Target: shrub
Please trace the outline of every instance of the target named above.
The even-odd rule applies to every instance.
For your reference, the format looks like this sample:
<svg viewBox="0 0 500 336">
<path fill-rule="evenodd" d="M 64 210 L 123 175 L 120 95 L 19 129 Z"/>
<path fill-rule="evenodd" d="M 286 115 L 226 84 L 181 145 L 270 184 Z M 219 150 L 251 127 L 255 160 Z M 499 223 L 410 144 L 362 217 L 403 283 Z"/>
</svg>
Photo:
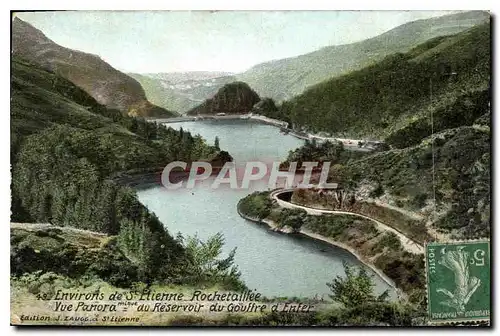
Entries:
<svg viewBox="0 0 500 336">
<path fill-rule="evenodd" d="M 370 192 L 369 197 L 372 198 L 377 198 L 383 195 L 384 194 L 384 190 L 382 184 L 379 183 L 375 189 Z"/>
<path fill-rule="evenodd" d="M 373 290 L 375 285 L 372 279 L 368 274 L 364 267 L 357 268 L 350 266 L 344 261 L 343 264 L 346 277 L 337 276 L 331 283 L 327 283 L 327 285 L 330 289 L 332 293 L 329 297 L 340 303 L 347 308 L 352 308 L 368 302 L 382 302 L 386 300 L 388 296 L 388 290 L 376 297 Z"/>
<path fill-rule="evenodd" d="M 382 236 L 377 245 L 377 249 L 379 247 L 388 247 L 389 249 L 394 251 L 401 250 L 402 248 L 401 242 L 398 236 L 393 232 L 385 232 Z"/>
</svg>

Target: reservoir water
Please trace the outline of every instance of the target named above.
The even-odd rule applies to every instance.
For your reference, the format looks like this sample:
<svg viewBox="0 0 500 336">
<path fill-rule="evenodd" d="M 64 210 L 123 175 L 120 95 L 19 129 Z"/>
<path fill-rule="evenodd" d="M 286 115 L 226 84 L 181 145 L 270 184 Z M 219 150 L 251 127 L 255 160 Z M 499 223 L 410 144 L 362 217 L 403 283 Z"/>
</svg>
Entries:
<svg viewBox="0 0 500 336">
<path fill-rule="evenodd" d="M 225 237 L 224 256 L 236 246 L 235 262 L 242 274 L 242 278 L 249 288 L 255 289 L 266 296 L 274 296 L 323 297 L 328 300 L 329 288 L 325 285 L 338 275 L 344 275 L 342 262 L 364 267 L 353 255 L 339 248 L 298 235 L 289 235 L 272 232 L 267 227 L 243 219 L 237 214 L 236 207 L 238 200 L 256 190 L 267 190 L 267 182 L 257 182 L 250 185 L 251 189 L 240 189 L 232 190 L 228 188 L 209 189 L 211 181 L 207 180 L 192 189 L 181 188 L 176 190 L 169 190 L 160 186 L 137 190 L 140 201 L 155 213 L 173 235 L 180 231 L 184 236 L 196 235 L 204 240 L 220 231 Z M 194 134 L 201 134 L 209 143 L 213 143 L 216 136 L 220 139 L 220 148 L 229 152 L 237 164 L 255 160 L 280 161 L 286 158 L 288 151 L 300 147 L 303 141 L 288 135 L 282 135 L 277 127 L 249 120 L 214 120 L 208 121 L 174 123 L 167 125 L 176 129 L 182 128 Z M 380 277 L 368 269 L 374 279 L 378 293 L 391 288 Z"/>
</svg>

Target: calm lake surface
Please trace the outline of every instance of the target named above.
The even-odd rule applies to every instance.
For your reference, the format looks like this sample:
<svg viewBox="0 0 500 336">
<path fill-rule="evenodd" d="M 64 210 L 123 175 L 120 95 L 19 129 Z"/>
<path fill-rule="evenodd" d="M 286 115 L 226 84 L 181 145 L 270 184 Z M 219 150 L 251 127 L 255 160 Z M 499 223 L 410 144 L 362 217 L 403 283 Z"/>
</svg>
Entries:
<svg viewBox="0 0 500 336">
<path fill-rule="evenodd" d="M 266 181 L 252 183 L 249 189 L 232 190 L 227 188 L 210 189 L 211 180 L 207 180 L 192 189 L 181 188 L 176 190 L 169 190 L 159 186 L 137 191 L 140 201 L 155 213 L 173 235 L 180 231 L 184 236 L 198 235 L 203 240 L 221 231 L 226 241 L 224 248 L 225 255 L 236 247 L 235 261 L 247 286 L 258 291 L 267 296 L 293 296 L 306 297 L 323 296 L 326 300 L 329 292 L 326 282 L 330 282 L 336 275 L 344 275 L 342 262 L 346 260 L 349 264 L 362 265 L 354 256 L 344 250 L 298 235 L 289 235 L 272 232 L 267 227 L 243 219 L 237 214 L 236 207 L 238 200 L 256 190 L 267 190 Z M 288 152 L 302 145 L 303 141 L 288 135 L 282 135 L 276 127 L 248 120 L 214 120 L 212 121 L 173 123 L 168 125 L 176 129 L 182 128 L 194 134 L 200 134 L 211 144 L 217 135 L 220 140 L 220 148 L 229 152 L 237 164 L 255 160 L 280 161 L 286 158 Z M 369 273 L 373 275 L 378 293 L 390 288 L 384 281 L 369 269 Z"/>
</svg>

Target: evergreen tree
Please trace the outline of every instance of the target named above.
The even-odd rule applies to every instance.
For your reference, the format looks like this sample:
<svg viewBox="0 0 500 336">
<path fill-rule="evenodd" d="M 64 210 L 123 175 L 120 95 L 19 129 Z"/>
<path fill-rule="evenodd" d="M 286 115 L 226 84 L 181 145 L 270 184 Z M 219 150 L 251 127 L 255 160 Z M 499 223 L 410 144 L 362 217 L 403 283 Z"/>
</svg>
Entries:
<svg viewBox="0 0 500 336">
<path fill-rule="evenodd" d="M 333 300 L 342 304 L 347 308 L 353 308 L 369 302 L 382 302 L 386 300 L 388 296 L 388 290 L 384 291 L 381 295 L 377 296 L 374 293 L 374 284 L 372 279 L 368 274 L 365 268 L 359 267 L 357 273 L 355 272 L 356 268 L 348 265 L 344 260 L 343 265 L 346 274 L 345 278 L 338 276 L 334 279 L 332 283 L 326 283 L 332 292 L 332 295 L 329 295 Z"/>
<path fill-rule="evenodd" d="M 219 137 L 217 136 L 215 137 L 214 146 L 216 150 L 220 150 L 220 144 Z"/>
</svg>

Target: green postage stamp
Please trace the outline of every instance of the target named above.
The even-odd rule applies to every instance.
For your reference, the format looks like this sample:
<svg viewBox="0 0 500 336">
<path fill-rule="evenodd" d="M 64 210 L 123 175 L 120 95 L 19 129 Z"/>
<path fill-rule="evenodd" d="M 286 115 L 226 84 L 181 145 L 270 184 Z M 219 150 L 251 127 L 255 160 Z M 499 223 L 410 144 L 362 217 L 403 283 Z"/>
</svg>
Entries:
<svg viewBox="0 0 500 336">
<path fill-rule="evenodd" d="M 473 241 L 442 243 L 431 243 L 426 246 L 426 266 L 428 297 L 428 309 L 430 322 L 436 323 L 477 321 L 490 319 L 490 244 L 488 240 L 482 241 Z"/>
</svg>

